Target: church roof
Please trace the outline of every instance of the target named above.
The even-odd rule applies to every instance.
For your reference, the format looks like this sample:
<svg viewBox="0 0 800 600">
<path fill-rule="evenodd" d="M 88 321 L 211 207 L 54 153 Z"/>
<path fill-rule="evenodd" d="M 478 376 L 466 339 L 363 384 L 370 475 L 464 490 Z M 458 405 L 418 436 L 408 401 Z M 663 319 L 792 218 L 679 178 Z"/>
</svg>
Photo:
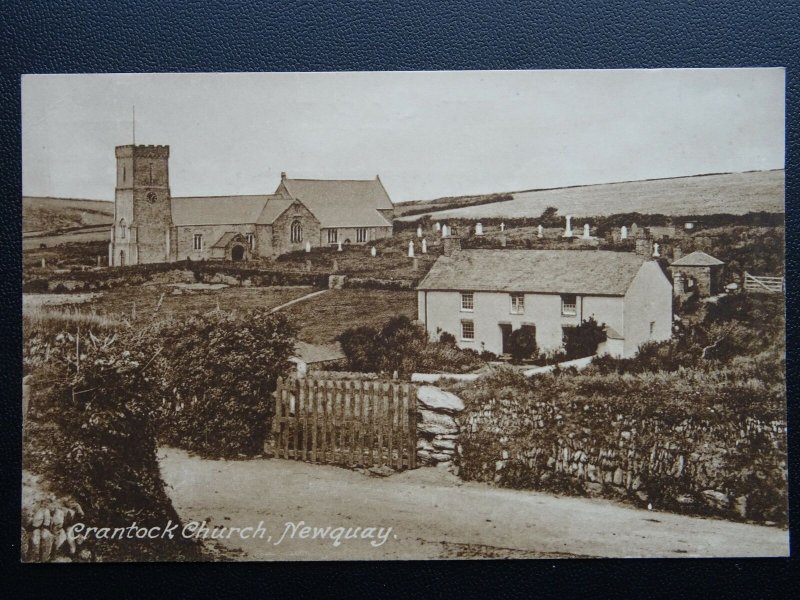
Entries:
<svg viewBox="0 0 800 600">
<path fill-rule="evenodd" d="M 450 256 L 440 256 L 417 288 L 423 290 L 453 290 L 514 292 L 624 296 L 645 260 L 643 256 L 632 253 L 607 251 L 569 250 L 476 249 L 472 250 L 458 250 Z"/>
<path fill-rule="evenodd" d="M 323 227 L 385 227 L 391 224 L 378 210 L 393 210 L 393 204 L 379 179 L 367 180 L 320 180 L 283 178 L 280 184 L 291 197 L 300 200 L 317 218 Z"/>
<path fill-rule="evenodd" d="M 207 225 L 271 223 L 292 203 L 284 197 L 272 195 L 248 195 L 241 196 L 173 197 L 171 205 L 173 222 L 176 226 L 191 225 Z"/>
<path fill-rule="evenodd" d="M 710 266 L 723 265 L 724 262 L 702 251 L 695 251 L 673 262 L 670 266 Z"/>
</svg>

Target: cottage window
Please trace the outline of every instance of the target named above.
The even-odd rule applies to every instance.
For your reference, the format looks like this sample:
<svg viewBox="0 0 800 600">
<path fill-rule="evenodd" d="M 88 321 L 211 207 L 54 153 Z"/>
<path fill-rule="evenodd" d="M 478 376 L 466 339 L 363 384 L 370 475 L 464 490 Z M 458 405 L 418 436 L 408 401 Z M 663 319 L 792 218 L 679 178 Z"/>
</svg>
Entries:
<svg viewBox="0 0 800 600">
<path fill-rule="evenodd" d="M 302 225 L 299 220 L 295 220 L 291 225 L 290 235 L 290 239 L 291 243 L 299 243 L 303 241 L 303 232 Z"/>
<path fill-rule="evenodd" d="M 121 219 L 119 223 L 120 231 L 120 239 L 125 239 L 126 237 L 126 223 L 125 218 Z"/>
<path fill-rule="evenodd" d="M 511 294 L 511 314 L 524 314 L 524 294 L 520 293 Z"/>
<path fill-rule="evenodd" d="M 249 249 L 252 250 L 254 249 L 255 240 L 254 235 L 253 233 L 247 233 L 246 236 L 247 241 Z"/>
<path fill-rule="evenodd" d="M 203 246 L 203 235 L 201 234 L 194 234 L 193 237 L 193 249 L 196 250 L 202 250 Z"/>
<path fill-rule="evenodd" d="M 561 296 L 561 314 L 564 316 L 575 316 L 577 313 L 577 296 L 574 294 L 565 294 Z"/>
<path fill-rule="evenodd" d="M 473 292 L 461 292 L 461 310 L 464 311 L 470 311 L 470 312 L 474 310 L 474 296 Z"/>
<path fill-rule="evenodd" d="M 367 228 L 358 228 L 356 232 L 357 243 L 362 243 L 367 241 L 368 237 L 368 232 Z"/>
<path fill-rule="evenodd" d="M 329 245 L 330 244 L 336 244 L 338 241 L 338 230 L 336 229 L 328 229 L 327 236 Z"/>
<path fill-rule="evenodd" d="M 474 340 L 474 321 L 470 320 L 461 320 L 461 336 L 462 340 L 469 341 Z"/>
</svg>

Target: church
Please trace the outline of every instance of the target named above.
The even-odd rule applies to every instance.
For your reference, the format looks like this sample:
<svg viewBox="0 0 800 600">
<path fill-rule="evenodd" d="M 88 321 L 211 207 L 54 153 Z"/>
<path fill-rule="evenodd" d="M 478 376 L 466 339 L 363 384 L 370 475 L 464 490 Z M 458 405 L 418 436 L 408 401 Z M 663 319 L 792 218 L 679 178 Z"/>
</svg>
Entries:
<svg viewBox="0 0 800 600">
<path fill-rule="evenodd" d="M 116 147 L 116 164 L 115 215 L 109 247 L 109 266 L 117 266 L 190 260 L 225 260 L 242 261 L 270 257 L 311 247 L 365 244 L 392 235 L 393 204 L 379 177 L 368 180 L 332 180 L 292 179 L 282 172 L 280 183 L 273 194 L 233 196 L 171 197 L 169 181 L 169 145 L 125 145 Z"/>
</svg>

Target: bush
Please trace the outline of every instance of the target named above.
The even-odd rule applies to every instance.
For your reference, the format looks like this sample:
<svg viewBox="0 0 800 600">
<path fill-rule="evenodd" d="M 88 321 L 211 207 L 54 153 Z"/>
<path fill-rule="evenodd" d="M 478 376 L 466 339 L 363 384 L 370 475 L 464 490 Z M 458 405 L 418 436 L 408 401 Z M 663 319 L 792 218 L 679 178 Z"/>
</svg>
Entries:
<svg viewBox="0 0 800 600">
<path fill-rule="evenodd" d="M 460 349 L 455 344 L 455 339 L 452 335 L 452 344 L 446 337 L 451 334 L 442 333 L 440 338 L 446 341 L 431 342 L 425 329 L 403 315 L 389 320 L 380 331 L 367 327 L 352 328 L 345 331 L 336 338 L 345 354 L 348 370 L 364 372 L 381 372 L 407 375 L 415 371 L 464 372 L 478 367 L 483 364 L 477 352 Z"/>
<path fill-rule="evenodd" d="M 531 357 L 537 352 L 537 348 L 535 332 L 525 326 L 511 332 L 509 339 L 509 349 L 513 361 L 520 362 Z"/>
<path fill-rule="evenodd" d="M 457 345 L 456 339 L 454 335 L 448 332 L 444 331 L 439 334 L 439 342 L 446 345 L 455 346 Z"/>
<path fill-rule="evenodd" d="M 380 350 L 377 342 L 378 332 L 373 328 L 366 326 L 348 329 L 339 335 L 336 339 L 340 344 L 347 361 L 346 369 L 358 372 L 375 372 L 377 368 L 378 357 Z"/>
<path fill-rule="evenodd" d="M 594 355 L 597 351 L 599 344 L 605 341 L 607 337 L 603 326 L 599 324 L 592 316 L 588 320 L 584 320 L 581 324 L 576 327 L 566 329 L 565 338 L 565 351 L 567 360 L 571 360 Z"/>
<path fill-rule="evenodd" d="M 104 527 L 128 526 L 135 521 L 141 526 L 162 526 L 169 520 L 180 521 L 164 489 L 157 460 L 153 411 L 158 392 L 158 366 L 153 360 L 154 349 L 146 332 L 121 329 L 112 334 L 90 333 L 83 325 L 79 338 L 73 330 L 52 331 L 49 324 L 39 322 L 31 325 L 25 336 L 24 360 L 26 370 L 34 375 L 34 396 L 24 431 L 23 467 L 35 474 L 41 475 L 55 494 L 75 497 L 85 510 L 88 523 Z M 198 547 L 179 536 L 174 540 L 136 540 L 134 544 L 117 541 L 98 541 L 94 548 L 100 555 L 113 560 L 190 560 L 199 558 Z"/>
<path fill-rule="evenodd" d="M 167 442 L 208 457 L 233 457 L 260 453 L 274 408 L 271 394 L 276 386 L 277 378 L 288 371 L 290 358 L 294 350 L 295 329 L 283 314 L 259 310 L 238 317 L 217 310 L 204 315 L 196 314 L 182 320 L 170 323 L 159 331 L 159 340 L 164 350 L 164 388 L 169 402 L 162 411 L 160 435 Z"/>
</svg>

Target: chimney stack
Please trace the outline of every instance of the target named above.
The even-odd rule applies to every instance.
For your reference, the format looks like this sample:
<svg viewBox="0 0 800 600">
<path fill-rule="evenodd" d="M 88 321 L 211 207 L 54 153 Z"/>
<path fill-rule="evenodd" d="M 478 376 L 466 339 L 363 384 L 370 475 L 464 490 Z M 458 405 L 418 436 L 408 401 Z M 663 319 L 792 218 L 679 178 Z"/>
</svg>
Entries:
<svg viewBox="0 0 800 600">
<path fill-rule="evenodd" d="M 461 244 L 461 238 L 457 236 L 447 236 L 442 239 L 443 245 L 443 252 L 445 256 L 452 256 L 456 252 L 460 251 L 462 247 Z"/>
<path fill-rule="evenodd" d="M 280 175 L 281 176 L 281 180 L 285 180 L 287 177 L 287 176 L 286 172 L 282 171 Z"/>
</svg>

